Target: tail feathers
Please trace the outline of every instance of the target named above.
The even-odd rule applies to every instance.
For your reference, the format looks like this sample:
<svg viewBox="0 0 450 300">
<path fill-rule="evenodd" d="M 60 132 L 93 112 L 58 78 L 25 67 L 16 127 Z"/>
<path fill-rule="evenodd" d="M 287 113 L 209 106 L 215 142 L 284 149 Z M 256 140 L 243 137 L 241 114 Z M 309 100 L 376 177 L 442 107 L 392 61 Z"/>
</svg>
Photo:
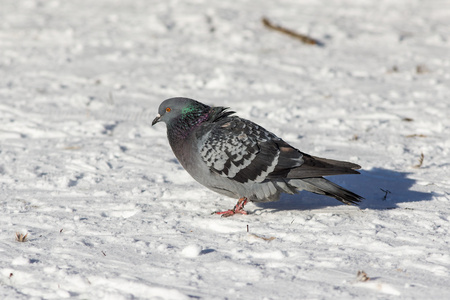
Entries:
<svg viewBox="0 0 450 300">
<path fill-rule="evenodd" d="M 290 180 L 289 184 L 294 186 L 299 189 L 301 189 L 315 193 L 332 197 L 348 205 L 356 205 L 364 199 L 364 198 L 356 194 L 337 185 L 326 179 L 321 177 L 315 178 L 307 178 Z"/>
<path fill-rule="evenodd" d="M 320 161 L 320 162 L 328 164 L 336 167 L 347 168 L 355 170 L 355 169 L 359 169 L 362 167 L 359 165 L 354 163 L 343 161 L 329 159 L 313 156 L 312 156 L 316 161 Z"/>
<path fill-rule="evenodd" d="M 286 177 L 290 179 L 300 179 L 313 178 L 325 176 L 345 174 L 360 174 L 356 169 L 360 169 L 359 165 L 353 163 L 322 158 L 311 156 L 304 154 L 302 158 L 304 163 L 301 166 L 291 169 L 288 173 Z"/>
</svg>

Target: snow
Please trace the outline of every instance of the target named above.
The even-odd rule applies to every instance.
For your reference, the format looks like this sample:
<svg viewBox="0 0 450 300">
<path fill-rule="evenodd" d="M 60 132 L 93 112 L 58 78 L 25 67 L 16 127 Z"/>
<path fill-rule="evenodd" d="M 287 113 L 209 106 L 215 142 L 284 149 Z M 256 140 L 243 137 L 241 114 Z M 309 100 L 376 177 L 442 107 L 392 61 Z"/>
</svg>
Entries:
<svg viewBox="0 0 450 300">
<path fill-rule="evenodd" d="M 0 299 L 8 299 L 270 299 L 425 299 L 442 299 L 450 295 L 450 43 L 450 4 L 446 1 L 292 0 L 270 1 L 155 1 L 83 0 L 77 1 L 1 0 L 0 11 Z M 238 201 L 218 195 L 195 182 L 177 162 L 168 145 L 164 125 L 150 126 L 161 100 L 176 96 L 187 96 L 212 105 L 230 106 L 240 116 L 253 120 L 308 154 L 358 163 L 363 167 L 360 175 L 329 177 L 335 182 L 367 198 L 360 208 L 342 205 L 338 201 L 304 192 L 272 203 L 246 205 L 249 215 L 223 218 L 210 213 L 231 208 Z M 262 26 L 261 18 L 320 40 L 324 46 L 311 46 Z M 26 243 L 15 241 L 16 232 L 28 235 Z M 357 280 L 358 270 L 367 272 L 368 281 Z"/>
<path fill-rule="evenodd" d="M 188 245 L 181 251 L 182 255 L 183 255 L 186 257 L 194 258 L 200 255 L 202 250 L 201 246 L 197 245 Z"/>
</svg>

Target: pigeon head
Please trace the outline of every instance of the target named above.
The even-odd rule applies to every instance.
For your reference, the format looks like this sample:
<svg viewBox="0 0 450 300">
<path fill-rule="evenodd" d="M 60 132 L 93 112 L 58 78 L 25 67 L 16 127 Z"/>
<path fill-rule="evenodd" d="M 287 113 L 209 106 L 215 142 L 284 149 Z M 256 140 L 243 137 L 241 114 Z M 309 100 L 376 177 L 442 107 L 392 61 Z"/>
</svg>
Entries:
<svg viewBox="0 0 450 300">
<path fill-rule="evenodd" d="M 151 124 L 154 125 L 159 122 L 163 122 L 170 126 L 180 121 L 186 125 L 194 125 L 191 124 L 203 116 L 207 115 L 210 107 L 192 99 L 186 98 L 176 97 L 178 98 L 171 98 L 166 100 L 161 103 L 158 110 L 158 114 Z"/>
</svg>

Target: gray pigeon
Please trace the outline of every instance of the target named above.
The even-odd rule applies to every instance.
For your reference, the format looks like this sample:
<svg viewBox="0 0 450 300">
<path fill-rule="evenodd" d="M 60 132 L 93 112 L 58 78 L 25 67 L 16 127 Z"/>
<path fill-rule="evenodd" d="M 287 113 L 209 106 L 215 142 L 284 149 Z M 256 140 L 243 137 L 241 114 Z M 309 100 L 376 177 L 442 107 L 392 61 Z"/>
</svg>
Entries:
<svg viewBox="0 0 450 300">
<path fill-rule="evenodd" d="M 250 121 L 236 116 L 232 116 L 233 112 L 224 107 L 211 107 L 194 100 L 186 98 L 170 98 L 161 103 L 157 117 L 153 120 L 152 126 L 161 121 L 167 124 L 167 134 L 170 145 L 177 159 L 188 173 L 197 181 L 215 192 L 231 197 L 240 198 L 234 209 L 216 213 L 226 217 L 239 213 L 248 214 L 243 209 L 245 204 L 249 201 L 257 202 L 278 201 L 281 193 L 296 194 L 300 189 L 323 195 L 333 197 L 346 204 L 356 204 L 361 201 L 362 197 L 327 180 L 322 176 L 345 174 L 358 174 L 359 165 L 347 162 L 315 157 L 301 152 L 262 127 Z"/>
</svg>

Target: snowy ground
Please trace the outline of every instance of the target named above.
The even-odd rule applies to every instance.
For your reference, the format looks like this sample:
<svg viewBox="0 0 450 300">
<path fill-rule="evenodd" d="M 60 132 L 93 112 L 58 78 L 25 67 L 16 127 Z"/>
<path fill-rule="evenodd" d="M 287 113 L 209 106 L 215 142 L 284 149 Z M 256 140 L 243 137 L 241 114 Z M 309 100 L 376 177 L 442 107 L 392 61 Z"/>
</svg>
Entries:
<svg viewBox="0 0 450 300">
<path fill-rule="evenodd" d="M 434 0 L 360 1 L 295 0 L 271 1 L 124 1 L 0 0 L 0 299 L 57 299 L 71 297 L 86 299 L 303 299 L 387 299 L 442 299 L 450 294 L 450 2 Z M 280 202 L 246 206 L 251 215 L 221 218 L 210 212 L 231 208 L 237 200 L 223 197 L 197 184 L 177 163 L 167 143 L 164 125 L 149 126 L 161 101 L 172 96 L 187 96 L 209 104 L 229 106 L 241 116 L 259 123 L 303 151 L 313 155 L 355 162 L 363 167 L 362 175 L 332 177 L 336 182 L 367 198 L 360 208 L 341 205 L 338 201 L 307 193 L 283 198 Z M 261 17 L 322 41 L 323 47 L 310 46 L 262 26 Z M 20 243 L 15 240 L 16 231 L 28 235 L 28 242 Z M 364 282 L 357 280 L 357 271 L 364 270 L 371 279 Z M 417 166 L 423 152 L 423 164 Z"/>
</svg>

